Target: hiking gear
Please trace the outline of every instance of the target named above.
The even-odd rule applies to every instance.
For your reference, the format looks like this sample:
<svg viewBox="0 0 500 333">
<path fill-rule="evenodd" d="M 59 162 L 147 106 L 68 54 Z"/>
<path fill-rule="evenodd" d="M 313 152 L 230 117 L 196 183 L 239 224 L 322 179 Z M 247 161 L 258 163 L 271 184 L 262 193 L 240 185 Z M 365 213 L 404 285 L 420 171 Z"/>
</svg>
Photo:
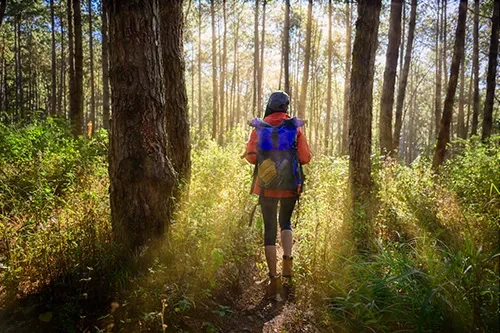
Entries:
<svg viewBox="0 0 500 333">
<path fill-rule="evenodd" d="M 269 272 L 270 275 L 275 276 L 277 275 L 277 261 L 276 250 L 276 246 L 272 245 L 268 245 L 270 246 L 265 246 L 265 253 L 266 261 L 268 266 Z"/>
<path fill-rule="evenodd" d="M 282 276 L 285 278 L 291 278 L 292 276 L 292 272 L 293 258 L 294 257 L 290 256 L 283 255 L 282 268 Z"/>
<path fill-rule="evenodd" d="M 281 235 L 281 243 L 283 250 L 284 255 L 287 256 L 291 256 L 292 249 L 293 243 L 293 234 L 292 230 L 283 230 L 282 228 Z"/>
<path fill-rule="evenodd" d="M 258 118 L 252 119 L 251 126 L 255 127 L 258 136 L 257 145 L 257 166 L 258 170 L 257 174 L 259 186 L 264 189 L 279 190 L 288 190 L 295 191 L 299 196 L 302 183 L 302 176 L 300 170 L 300 164 L 297 155 L 297 135 L 298 129 L 303 125 L 303 121 L 294 117 L 282 121 L 278 126 L 274 126 Z M 260 196 L 264 196 L 262 192 Z"/>
<path fill-rule="evenodd" d="M 279 223 L 281 232 L 285 230 L 291 231 L 291 218 L 295 205 L 296 199 L 295 197 L 289 198 L 283 198 L 282 199 L 261 197 L 260 200 L 261 207 L 264 224 L 264 246 L 272 246 L 276 245 L 278 217 L 277 219 L 278 206 L 278 202 L 280 203 L 279 216 Z"/>
<path fill-rule="evenodd" d="M 300 164 L 305 164 L 309 162 L 311 158 L 311 154 L 307 142 L 305 135 L 303 133 L 303 129 L 301 126 L 297 131 L 297 156 Z M 249 163 L 256 164 L 257 162 L 257 148 L 258 138 L 257 131 L 253 130 L 249 139 L 244 156 Z M 296 190 L 279 190 L 265 189 L 263 193 L 265 197 L 280 198 L 288 198 L 297 196 Z M 268 123 L 274 126 L 280 125 L 282 121 L 290 118 L 287 113 L 277 112 L 263 119 Z M 257 181 L 257 170 L 254 170 L 254 175 L 251 189 L 251 193 L 260 195 L 261 189 Z M 303 184 L 301 185 L 301 191 L 302 193 Z"/>
<path fill-rule="evenodd" d="M 281 276 L 279 275 L 269 275 L 269 284 L 267 285 L 266 292 L 266 297 L 269 298 L 274 298 L 279 295 L 281 287 Z"/>
</svg>

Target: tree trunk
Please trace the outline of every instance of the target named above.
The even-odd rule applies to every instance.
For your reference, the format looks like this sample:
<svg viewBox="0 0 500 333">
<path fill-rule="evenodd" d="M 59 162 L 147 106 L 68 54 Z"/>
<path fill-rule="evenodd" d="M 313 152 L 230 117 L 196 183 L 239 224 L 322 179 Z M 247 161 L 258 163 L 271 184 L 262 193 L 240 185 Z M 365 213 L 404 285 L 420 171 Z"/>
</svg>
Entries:
<svg viewBox="0 0 500 333">
<path fill-rule="evenodd" d="M 484 112 L 482 134 L 482 142 L 486 141 L 491 136 L 492 126 L 492 120 L 494 100 L 496 82 L 496 78 L 498 58 L 499 27 L 500 7 L 500 0 L 494 0 L 494 6 L 492 20 L 492 27 L 490 41 L 489 59 L 488 63 L 487 82 L 487 88 L 484 108 Z"/>
<path fill-rule="evenodd" d="M 198 129 L 198 139 L 202 137 L 203 122 L 202 109 L 202 96 L 201 73 L 201 60 L 202 56 L 201 49 L 201 29 L 202 19 L 201 0 L 199 0 L 198 7 L 198 70 L 197 68 L 198 74 L 198 122 L 199 120 Z"/>
<path fill-rule="evenodd" d="M 211 0 L 211 13 L 212 35 L 212 77 L 213 99 L 212 104 L 213 108 L 212 131 L 212 139 L 215 140 L 217 139 L 218 111 L 218 94 L 217 71 L 217 59 L 216 38 L 217 40 L 215 25 L 215 15 L 214 0 Z"/>
<path fill-rule="evenodd" d="M 351 35 L 351 24 L 351 10 L 350 1 L 346 1 L 346 39 L 345 60 L 346 64 L 345 69 L 344 94 L 344 103 L 343 124 L 342 128 L 343 132 L 342 137 L 342 155 L 345 155 L 349 153 L 349 128 L 350 90 L 351 61 L 352 54 Z"/>
<path fill-rule="evenodd" d="M 389 40 L 386 57 L 386 62 L 384 74 L 384 81 L 383 85 L 380 109 L 379 130 L 380 147 L 382 155 L 389 153 L 392 148 L 392 116 L 394 100 L 394 94 L 398 60 L 399 46 L 401 39 L 401 26 L 402 0 L 391 0 L 391 6 L 389 32 L 388 40 Z"/>
<path fill-rule="evenodd" d="M 146 1 L 122 0 L 108 0 L 104 3 L 109 16 L 110 68 L 113 108 L 109 153 L 110 193 L 113 232 L 117 241 L 127 249 L 136 249 L 146 244 L 151 239 L 161 239 L 168 227 L 170 215 L 168 200 L 172 193 L 175 182 L 175 172 L 167 155 L 167 142 L 165 104 L 165 90 L 163 73 L 167 71 L 178 71 L 179 69 L 167 62 L 163 68 L 160 27 L 156 24 L 160 21 L 158 0 Z M 167 48 L 179 43 L 177 38 L 168 42 Z"/>
<path fill-rule="evenodd" d="M 91 131 L 88 133 L 92 136 L 96 129 L 95 99 L 95 95 L 94 72 L 94 56 L 93 51 L 93 31 L 92 8 L 92 0 L 88 0 L 89 20 L 89 42 L 90 64 L 90 88 L 91 92 L 90 101 L 90 109 Z"/>
<path fill-rule="evenodd" d="M 110 130 L 110 102 L 109 79 L 109 47 L 108 36 L 109 32 L 107 14 L 102 5 L 101 21 L 102 25 L 101 24 L 102 47 L 101 51 L 102 51 L 101 61 L 102 71 L 103 97 L 103 126 L 106 130 Z"/>
<path fill-rule="evenodd" d="M 436 78 L 436 82 L 435 101 L 434 114 L 435 136 L 436 138 L 439 132 L 439 127 L 441 116 L 441 84 L 442 70 L 441 65 L 442 65 L 440 53 L 440 38 L 441 34 L 440 23 L 440 17 L 439 0 L 437 0 L 437 16 L 436 27 L 435 56 Z"/>
<path fill-rule="evenodd" d="M 57 115 L 60 117 L 64 117 L 65 110 L 63 113 L 63 100 L 65 93 L 65 74 L 66 68 L 65 53 L 64 40 L 65 42 L 64 19 L 63 21 L 64 12 L 62 9 L 62 2 L 61 5 L 61 10 L 59 20 L 60 18 L 61 35 L 61 39 L 60 43 L 61 47 L 60 70 L 60 80 L 58 96 L 57 109 Z"/>
<path fill-rule="evenodd" d="M 224 132 L 225 128 L 224 124 L 225 118 L 225 111 L 226 107 L 225 96 L 226 75 L 227 63 L 227 28 L 226 5 L 226 0 L 223 0 L 223 18 L 224 22 L 223 43 L 223 51 L 220 63 L 220 116 L 220 129 L 218 135 L 218 141 L 219 145 L 222 145 L 224 141 Z"/>
<path fill-rule="evenodd" d="M 473 35 L 473 54 L 472 58 L 473 62 L 474 81 L 473 82 L 474 86 L 473 97 L 473 110 L 471 130 L 471 136 L 477 135 L 478 122 L 479 110 L 479 0 L 474 0 L 474 12 Z"/>
<path fill-rule="evenodd" d="M 74 55 L 74 97 L 73 95 L 74 100 L 73 105 L 74 109 L 71 113 L 71 122 L 74 136 L 78 136 L 83 134 L 83 58 L 82 35 L 81 9 L 79 0 L 73 0 L 74 34 L 74 40 L 75 44 Z"/>
<path fill-rule="evenodd" d="M 166 129 L 168 140 L 168 155 L 172 162 L 174 169 L 178 174 L 181 182 L 189 183 L 191 170 L 191 162 L 190 155 L 191 151 L 189 127 L 189 119 L 187 95 L 185 80 L 185 67 L 183 45 L 183 34 L 184 26 L 182 0 L 161 0 L 161 32 L 163 54 L 165 89 L 165 101 Z"/>
<path fill-rule="evenodd" d="M 311 46 L 312 24 L 312 0 L 309 0 L 308 9 L 307 21 L 306 34 L 306 41 L 304 59 L 304 69 L 302 79 L 299 104 L 298 115 L 299 118 L 304 119 L 306 115 L 305 111 L 306 107 L 307 92 L 308 88 L 309 74 L 309 69 L 311 53 Z"/>
<path fill-rule="evenodd" d="M 444 84 L 446 88 L 448 86 L 448 82 L 447 55 L 447 0 L 442 0 L 443 10 L 443 19 L 442 26 L 443 24 L 442 34 L 443 38 L 442 49 L 442 59 L 444 75 Z"/>
<path fill-rule="evenodd" d="M 252 109 L 252 113 L 253 117 L 257 117 L 257 102 L 259 86 L 259 45 L 258 21 L 259 4 L 259 0 L 256 0 L 255 3 L 254 27 L 254 53 L 253 76 L 253 88 Z"/>
<path fill-rule="evenodd" d="M 457 120 L 457 136 L 462 139 L 466 139 L 465 124 L 464 106 L 465 100 L 464 102 L 465 86 L 465 56 L 463 56 L 462 61 L 460 73 L 460 85 L 459 100 L 459 104 Z"/>
<path fill-rule="evenodd" d="M 70 121 L 73 121 L 75 109 L 75 78 L 74 55 L 74 48 L 73 27 L 72 0 L 67 0 L 67 5 L 68 27 L 68 54 L 69 88 L 69 117 Z"/>
<path fill-rule="evenodd" d="M 433 168 L 436 172 L 443 163 L 446 150 L 446 146 L 450 140 L 450 127 L 456 90 L 458 79 L 460 63 L 464 53 L 465 28 L 467 9 L 467 0 L 460 0 L 459 13 L 455 37 L 454 49 L 451 67 L 450 70 L 450 75 L 446 98 L 443 110 L 443 114 L 441 119 L 439 135 L 433 160 Z"/>
<path fill-rule="evenodd" d="M 353 48 L 350 99 L 350 125 L 349 130 L 350 140 L 349 155 L 350 153 L 349 174 L 351 202 L 353 210 L 361 209 L 369 199 L 372 185 L 371 172 L 371 161 L 372 105 L 374 68 L 381 4 L 381 0 L 358 0 L 358 18 L 356 24 L 356 33 Z M 353 240 L 359 252 L 369 249 L 370 233 L 370 228 L 366 219 L 352 218 L 354 235 Z"/>
<path fill-rule="evenodd" d="M 325 129 L 324 140 L 324 154 L 327 155 L 329 151 L 328 146 L 329 141 L 330 143 L 330 129 L 332 106 L 332 69 L 333 51 L 332 28 L 332 14 L 333 16 L 332 0 L 328 0 L 328 53 L 327 76 L 327 86 L 326 109 Z"/>
<path fill-rule="evenodd" d="M 267 0 L 263 0 L 262 24 L 261 46 L 260 53 L 260 59 L 259 63 L 260 65 L 258 78 L 259 82 L 258 93 L 257 103 L 258 109 L 257 116 L 261 118 L 261 113 L 263 110 L 262 100 L 263 90 L 263 81 L 264 61 L 265 39 L 266 12 Z"/>
<path fill-rule="evenodd" d="M 401 130 L 402 122 L 402 113 L 403 109 L 407 83 L 411 60 L 414 36 L 416 21 L 417 0 L 412 0 L 411 5 L 411 9 L 409 26 L 408 31 L 408 36 L 406 48 L 405 59 L 401 81 L 398 90 L 396 109 L 395 124 L 393 139 L 393 152 L 397 151 L 399 146 L 399 139 Z"/>
<path fill-rule="evenodd" d="M 55 117 L 56 113 L 56 96 L 57 98 L 56 91 L 57 72 L 56 61 L 56 52 L 55 29 L 55 25 L 54 4 L 54 0 L 50 0 L 50 4 L 51 26 L 51 98 L 50 115 Z"/>
<path fill-rule="evenodd" d="M 5 13 L 6 8 L 7 0 L 0 0 L 0 28 L 1 28 Z"/>
<path fill-rule="evenodd" d="M 473 98 L 473 85 L 474 69 L 472 65 L 471 67 L 471 72 L 469 78 L 468 99 L 467 97 L 468 102 L 467 111 L 467 116 L 466 120 L 465 129 L 466 137 L 468 136 L 471 120 L 471 106 Z"/>
<path fill-rule="evenodd" d="M 289 73 L 289 69 L 290 39 L 290 0 L 285 0 L 285 17 L 283 39 L 283 50 L 284 72 L 284 91 L 291 97 L 290 83 Z"/>
</svg>

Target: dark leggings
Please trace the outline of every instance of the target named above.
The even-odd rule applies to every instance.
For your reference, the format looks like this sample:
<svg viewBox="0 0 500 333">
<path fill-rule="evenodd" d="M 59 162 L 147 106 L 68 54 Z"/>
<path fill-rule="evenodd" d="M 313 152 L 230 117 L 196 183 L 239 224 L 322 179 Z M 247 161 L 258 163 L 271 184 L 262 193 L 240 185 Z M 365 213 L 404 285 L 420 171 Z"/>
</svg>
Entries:
<svg viewBox="0 0 500 333">
<path fill-rule="evenodd" d="M 277 206 L 279 201 L 280 203 L 279 222 L 281 231 L 286 230 L 292 230 L 291 223 L 291 216 L 295 207 L 296 199 L 295 197 L 291 198 L 283 198 L 279 199 L 275 198 L 261 198 L 260 203 L 265 226 L 264 233 L 264 246 L 275 245 L 277 234 Z"/>
</svg>

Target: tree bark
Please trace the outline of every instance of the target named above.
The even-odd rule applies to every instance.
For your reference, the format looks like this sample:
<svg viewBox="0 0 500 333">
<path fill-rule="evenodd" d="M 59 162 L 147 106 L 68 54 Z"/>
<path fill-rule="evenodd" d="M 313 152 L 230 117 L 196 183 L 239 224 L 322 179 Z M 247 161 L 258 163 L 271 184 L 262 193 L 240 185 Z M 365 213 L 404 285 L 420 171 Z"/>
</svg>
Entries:
<svg viewBox="0 0 500 333">
<path fill-rule="evenodd" d="M 369 200 L 372 186 L 370 157 L 371 153 L 373 79 L 374 75 L 374 65 L 377 46 L 377 39 L 381 6 L 381 0 L 358 0 L 358 18 L 356 24 L 356 33 L 353 48 L 350 98 L 350 124 L 349 131 L 350 139 L 349 180 L 352 209 L 356 210 L 364 205 Z M 353 237 L 355 245 L 359 252 L 369 249 L 370 229 L 368 222 L 364 219 L 358 219 L 353 217 Z"/>
<path fill-rule="evenodd" d="M 256 0 L 255 3 L 254 27 L 254 53 L 253 76 L 253 89 L 252 110 L 252 114 L 255 118 L 257 115 L 257 104 L 259 85 L 259 42 L 258 23 L 259 1 L 260 0 Z"/>
<path fill-rule="evenodd" d="M 440 11 L 439 4 L 440 0 L 437 0 L 437 14 L 436 27 L 435 56 L 436 78 L 435 104 L 434 111 L 434 115 L 435 137 L 437 138 L 439 131 L 439 127 L 441 116 L 441 88 L 442 83 L 441 79 L 442 75 L 442 66 L 440 48 L 440 39 L 441 34 L 440 23 Z"/>
<path fill-rule="evenodd" d="M 442 49 L 442 59 L 444 75 L 444 84 L 446 88 L 448 85 L 448 77 L 447 56 L 447 0 L 442 0 L 443 10 L 443 23 L 442 21 L 443 26 L 442 33 L 443 38 Z"/>
<path fill-rule="evenodd" d="M 184 20 L 183 15 L 182 0 L 160 0 L 161 24 L 161 32 L 163 54 L 165 89 L 165 100 L 166 130 L 169 144 L 168 155 L 172 162 L 174 169 L 178 174 L 180 182 L 189 183 L 191 171 L 191 165 L 190 152 L 191 154 L 189 115 L 188 109 L 187 94 L 185 82 L 185 68 L 183 44 L 183 40 Z"/>
<path fill-rule="evenodd" d="M 393 146 L 392 148 L 395 153 L 398 150 L 402 123 L 402 113 L 403 109 L 407 83 L 411 60 L 414 36 L 416 21 L 417 0 L 412 0 L 411 5 L 410 21 L 409 23 L 407 44 L 406 47 L 405 58 L 402 76 L 398 91 L 396 108 L 395 123 L 393 139 Z"/>
<path fill-rule="evenodd" d="M 290 40 L 290 0 L 285 0 L 285 17 L 283 39 L 283 50 L 284 72 L 284 91 L 291 97 L 290 82 L 289 72 L 289 68 Z"/>
<path fill-rule="evenodd" d="M 214 0 L 211 0 L 211 13 L 212 35 L 212 78 L 213 98 L 212 105 L 213 109 L 212 128 L 212 139 L 215 140 L 217 139 L 218 111 L 218 94 L 217 71 L 217 59 L 216 38 L 217 40 L 215 25 L 215 15 Z"/>
<path fill-rule="evenodd" d="M 473 82 L 473 109 L 471 129 L 471 136 L 477 135 L 478 122 L 479 110 L 479 0 L 474 0 L 473 42 L 473 54 L 472 58 L 473 62 L 473 71 L 474 75 Z"/>
<path fill-rule="evenodd" d="M 112 223 L 115 240 L 127 249 L 136 249 L 147 244 L 150 239 L 160 239 L 168 228 L 170 214 L 168 201 L 172 193 L 175 182 L 175 172 L 167 154 L 167 142 L 164 85 L 159 6 L 158 0 L 146 1 L 124 0 L 105 0 L 105 7 L 109 16 L 110 70 L 113 110 L 109 152 L 110 196 Z M 178 69 L 165 62 L 165 71 Z M 168 47 L 172 47 L 179 40 L 173 40 Z"/>
<path fill-rule="evenodd" d="M 92 136 L 96 129 L 96 123 L 95 100 L 95 95 L 94 72 L 94 66 L 93 35 L 93 31 L 92 8 L 92 0 L 88 0 L 89 20 L 89 42 L 90 64 L 90 88 L 91 92 L 90 101 L 90 109 L 91 131 L 88 133 Z"/>
<path fill-rule="evenodd" d="M 352 54 L 351 35 L 352 34 L 351 29 L 351 10 L 350 1 L 346 1 L 346 39 L 345 60 L 346 64 L 345 69 L 344 94 L 344 103 L 343 124 L 342 128 L 343 132 L 342 137 L 342 155 L 347 155 L 349 152 L 349 128 L 350 90 L 351 61 Z"/>
<path fill-rule="evenodd" d="M 332 28 L 332 14 L 333 16 L 332 0 L 328 0 L 328 53 L 327 76 L 327 82 L 326 113 L 325 125 L 324 144 L 324 154 L 327 155 L 329 151 L 328 143 L 330 142 L 330 129 L 332 106 L 332 69 L 333 51 Z M 340 121 L 337 122 L 340 123 Z"/>
<path fill-rule="evenodd" d="M 457 137 L 464 139 L 466 138 L 465 125 L 465 121 L 464 106 L 465 100 L 464 96 L 465 92 L 465 56 L 462 56 L 462 62 L 460 72 L 460 85 L 459 100 L 459 104 L 457 120 Z"/>
<path fill-rule="evenodd" d="M 79 0 L 73 0 L 74 34 L 74 77 L 74 96 L 72 96 L 74 99 L 73 105 L 74 109 L 71 113 L 71 121 L 73 133 L 74 136 L 78 136 L 83 134 L 83 56 L 82 33 L 81 9 Z"/>
<path fill-rule="evenodd" d="M 75 109 L 75 78 L 74 55 L 74 48 L 73 27 L 72 0 L 67 0 L 67 6 L 68 28 L 68 61 L 69 83 L 69 118 L 72 123 L 74 115 Z"/>
<path fill-rule="evenodd" d="M 223 18 L 224 22 L 223 41 L 223 51 L 220 63 L 220 116 L 220 129 L 218 135 L 218 141 L 219 145 L 222 145 L 224 141 L 224 137 L 225 125 L 224 126 L 225 118 L 225 112 L 226 108 L 225 93 L 226 78 L 227 62 L 227 28 L 226 5 L 226 0 L 223 0 Z"/>
<path fill-rule="evenodd" d="M 202 137 L 203 122 L 202 107 L 202 96 L 201 73 L 201 60 L 202 56 L 201 49 L 201 29 L 202 19 L 201 0 L 199 0 L 198 7 L 198 70 L 197 68 L 198 74 L 198 130 L 198 138 Z"/>
<path fill-rule="evenodd" d="M 110 130 L 110 101 L 109 78 L 109 45 L 108 36 L 109 32 L 108 27 L 108 21 L 107 14 L 102 5 L 101 20 L 101 24 L 102 47 L 101 51 L 102 51 L 101 59 L 102 73 L 103 95 L 103 126 L 106 130 Z"/>
<path fill-rule="evenodd" d="M 446 98 L 444 103 L 443 114 L 441 119 L 439 135 L 433 160 L 433 168 L 436 172 L 443 163 L 446 150 L 446 146 L 450 140 L 450 125 L 452 117 L 453 107 L 458 79 L 460 63 L 464 53 L 465 28 L 467 9 L 467 0 L 460 0 L 458 21 L 456 30 L 453 56 L 450 71 L 450 75 Z"/>
<path fill-rule="evenodd" d="M 482 136 L 482 141 L 485 142 L 491 136 L 492 126 L 492 120 L 495 90 L 498 59 L 499 28 L 500 8 L 500 0 L 494 0 L 494 6 L 492 20 L 492 27 L 490 41 L 489 59 L 488 64 L 486 95 L 484 109 Z"/>
<path fill-rule="evenodd" d="M 7 1 L 8 0 L 0 0 L 0 29 L 2 25 L 2 24 L 5 14 L 6 7 Z"/>
<path fill-rule="evenodd" d="M 55 25 L 54 4 L 54 0 L 50 0 L 50 4 L 51 26 L 51 98 L 50 115 L 55 117 L 56 113 L 56 96 L 57 98 L 56 91 L 57 72 L 56 59 L 56 52 L 55 29 Z"/>
<path fill-rule="evenodd" d="M 263 0 L 262 24 L 261 44 L 260 53 L 260 58 L 259 65 L 260 63 L 259 73 L 258 80 L 259 78 L 258 96 L 257 101 L 258 109 L 257 116 L 260 117 L 263 110 L 262 100 L 263 90 L 263 83 L 264 61 L 265 40 L 266 14 L 267 0 Z"/>
<path fill-rule="evenodd" d="M 57 108 L 57 115 L 60 117 L 64 117 L 65 109 L 63 106 L 64 103 L 63 100 L 65 96 L 65 74 L 66 68 L 65 53 L 64 40 L 65 42 L 64 19 L 63 21 L 64 12 L 62 9 L 62 1 L 59 6 L 61 6 L 59 14 L 60 23 L 61 31 L 61 38 L 60 43 L 61 47 L 60 70 L 60 79 L 58 95 Z"/>
<path fill-rule="evenodd" d="M 308 9 L 307 19 L 306 36 L 306 41 L 304 59 L 304 69 L 302 79 L 299 104 L 298 115 L 299 118 L 304 119 L 306 115 L 306 103 L 308 86 L 309 76 L 309 69 L 311 54 L 311 46 L 312 24 L 312 0 L 309 0 Z"/>
<path fill-rule="evenodd" d="M 389 41 L 386 56 L 386 62 L 384 74 L 384 80 L 381 99 L 379 126 L 379 135 L 381 154 L 384 155 L 390 152 L 392 148 L 392 118 L 394 99 L 395 82 L 396 78 L 398 60 L 399 44 L 401 40 L 401 26 L 402 0 L 391 0 L 391 7 L 389 29 Z"/>
</svg>

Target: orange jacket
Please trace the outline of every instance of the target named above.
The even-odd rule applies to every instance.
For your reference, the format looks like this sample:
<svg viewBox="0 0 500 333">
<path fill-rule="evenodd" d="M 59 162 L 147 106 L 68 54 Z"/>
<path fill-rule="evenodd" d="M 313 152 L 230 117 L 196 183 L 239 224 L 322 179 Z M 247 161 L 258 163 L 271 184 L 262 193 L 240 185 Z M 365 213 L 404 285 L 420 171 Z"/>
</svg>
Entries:
<svg viewBox="0 0 500 333">
<path fill-rule="evenodd" d="M 300 164 L 308 164 L 312 157 L 305 135 L 303 133 L 302 128 L 298 128 L 297 135 L 297 153 Z M 257 131 L 254 129 L 247 144 L 245 155 L 247 161 L 253 164 L 257 164 Z M 294 197 L 298 195 L 294 191 L 284 190 L 264 190 L 264 197 L 283 198 Z M 281 112 L 276 112 L 264 118 L 265 121 L 274 126 L 278 125 L 284 120 L 290 118 L 287 113 Z M 260 187 L 256 180 L 253 190 L 254 194 L 260 195 Z"/>
</svg>

